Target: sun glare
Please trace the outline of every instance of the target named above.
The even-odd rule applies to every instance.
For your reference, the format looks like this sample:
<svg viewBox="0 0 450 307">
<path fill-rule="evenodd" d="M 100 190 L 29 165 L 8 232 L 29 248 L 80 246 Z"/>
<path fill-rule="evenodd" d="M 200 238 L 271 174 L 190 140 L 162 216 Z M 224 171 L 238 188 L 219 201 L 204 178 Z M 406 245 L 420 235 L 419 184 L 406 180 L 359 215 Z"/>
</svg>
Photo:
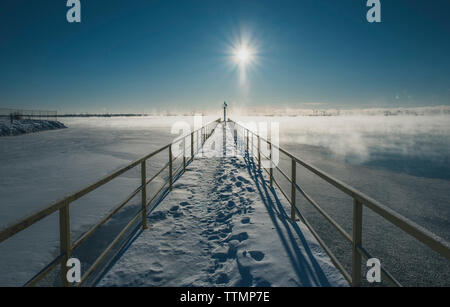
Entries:
<svg viewBox="0 0 450 307">
<path fill-rule="evenodd" d="M 236 62 L 239 66 L 243 67 L 251 65 L 254 61 L 255 60 L 255 56 L 254 49 L 249 47 L 249 45 L 244 43 L 239 44 L 241 45 L 235 47 L 233 52 L 234 58 L 235 64 Z"/>
<path fill-rule="evenodd" d="M 261 56 L 260 52 L 261 46 L 257 39 L 247 31 L 240 31 L 240 35 L 236 35 L 228 40 L 226 55 L 226 59 L 231 72 L 236 73 L 239 77 L 239 84 L 242 90 L 242 92 L 247 94 L 250 85 L 249 78 L 251 74 L 256 72 L 261 63 Z"/>
<path fill-rule="evenodd" d="M 248 62 L 250 59 L 250 53 L 248 49 L 246 48 L 242 48 L 238 50 L 236 55 L 237 59 L 239 62 L 244 64 Z"/>
</svg>

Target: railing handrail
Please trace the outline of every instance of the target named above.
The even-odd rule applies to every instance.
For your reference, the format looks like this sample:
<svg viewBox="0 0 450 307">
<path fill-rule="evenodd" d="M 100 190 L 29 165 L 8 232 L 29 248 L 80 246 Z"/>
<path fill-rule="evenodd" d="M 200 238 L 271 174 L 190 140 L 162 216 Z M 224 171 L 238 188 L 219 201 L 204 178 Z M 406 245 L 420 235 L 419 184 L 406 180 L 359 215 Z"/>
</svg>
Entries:
<svg viewBox="0 0 450 307">
<path fill-rule="evenodd" d="M 360 205 L 366 206 L 380 216 L 427 246 L 445 258 L 450 259 L 450 243 L 414 222 L 347 184 L 337 179 L 316 167 L 311 164 L 306 162 L 265 138 L 260 136 L 241 124 L 231 120 L 229 120 L 244 129 L 247 133 L 247 138 L 249 133 L 257 137 L 259 141 L 262 140 L 268 144 L 271 149 L 275 147 L 294 161 L 332 185 L 354 199 L 356 208 Z M 300 186 L 295 181 L 295 169 L 292 180 L 277 166 L 275 166 L 286 178 L 292 185 L 297 190 L 335 227 L 348 240 L 352 243 L 359 254 L 366 258 L 371 255 L 363 248 L 362 244 L 355 244 L 354 239 L 346 232 L 322 209 L 318 206 L 310 196 L 306 194 Z M 290 201 L 286 194 L 273 177 L 272 173 L 269 173 L 271 183 L 274 180 L 286 198 L 291 204 L 302 218 L 304 218 L 295 204 L 295 199 Z M 382 274 L 387 277 L 389 281 L 396 285 L 400 285 L 392 276 L 391 274 L 382 268 Z M 352 278 L 349 279 L 349 275 L 343 268 L 340 263 L 336 263 L 346 278 L 352 283 Z M 325 246 L 324 247 L 329 255 L 331 251 Z M 338 260 L 331 254 L 333 262 Z M 324 245 L 323 241 L 319 238 L 319 244 Z M 258 154 L 260 158 L 260 146 L 258 145 Z M 318 236 L 316 232 L 313 229 L 313 235 Z M 308 223 L 308 228 L 313 227 Z M 360 231 L 362 231 L 361 225 L 359 225 Z M 260 160 L 257 165 L 261 165 Z M 265 156 L 266 159 L 271 159 Z"/>
<path fill-rule="evenodd" d="M 197 153 L 198 147 L 203 145 L 206 140 L 212 133 L 217 125 L 210 130 L 212 124 L 220 122 L 220 118 L 184 135 L 179 137 L 174 141 L 126 165 L 98 180 L 86 187 L 61 199 L 54 202 L 50 205 L 31 214 L 8 226 L 4 227 L 0 230 L 0 243 L 10 238 L 19 232 L 31 226 L 37 222 L 59 210 L 60 214 L 60 245 L 61 253 L 27 283 L 26 286 L 34 285 L 53 269 L 56 265 L 61 264 L 61 275 L 63 287 L 69 285 L 65 277 L 65 263 L 72 251 L 78 247 L 135 196 L 142 191 L 142 208 L 134 218 L 127 224 L 102 253 L 88 270 L 82 278 L 80 285 L 84 283 L 90 275 L 106 257 L 106 256 L 125 234 L 141 215 L 142 217 L 142 225 L 144 229 L 147 227 L 146 210 L 148 205 L 153 202 L 156 198 L 167 186 L 168 181 L 157 191 L 149 201 L 147 201 L 146 190 L 147 185 L 166 169 L 170 165 L 170 173 L 169 178 L 171 191 L 174 177 L 182 174 L 181 168 L 186 169 L 186 156 L 183 157 L 182 165 L 173 172 L 172 167 L 173 162 L 181 156 L 172 157 L 172 146 L 181 142 L 186 145 L 186 138 L 191 137 L 190 147 L 191 145 L 190 161 L 194 160 L 194 135 L 197 135 Z M 70 238 L 70 218 L 68 210 L 71 203 L 109 182 L 138 165 L 141 165 L 141 185 L 134 191 L 130 195 L 103 218 L 86 232 L 72 244 Z M 152 157 L 167 149 L 169 149 L 169 161 L 151 178 L 147 181 L 146 174 L 146 161 Z M 183 154 L 187 154 L 184 147 Z"/>
</svg>

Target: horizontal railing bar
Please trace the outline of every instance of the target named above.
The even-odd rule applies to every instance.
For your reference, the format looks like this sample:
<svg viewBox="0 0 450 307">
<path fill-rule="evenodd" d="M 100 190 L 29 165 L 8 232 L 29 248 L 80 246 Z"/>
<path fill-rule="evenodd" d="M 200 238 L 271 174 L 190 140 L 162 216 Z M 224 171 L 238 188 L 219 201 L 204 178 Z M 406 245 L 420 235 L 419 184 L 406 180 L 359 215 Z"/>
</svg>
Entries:
<svg viewBox="0 0 450 307">
<path fill-rule="evenodd" d="M 165 182 L 161 187 L 147 203 L 146 206 L 149 206 L 156 198 L 161 192 L 162 191 L 166 188 L 169 183 L 167 182 Z M 151 208 L 150 211 L 154 209 L 155 208 Z"/>
<path fill-rule="evenodd" d="M 450 260 L 450 244 L 440 237 L 429 231 L 425 229 L 421 226 L 402 216 L 389 208 L 377 203 L 376 201 L 372 200 L 373 201 L 362 204 L 365 205 L 373 211 L 403 230 L 435 251 Z"/>
<path fill-rule="evenodd" d="M 30 215 L 26 217 L 12 225 L 6 227 L 0 231 L 0 243 L 4 241 L 19 232 L 27 228 L 46 217 L 57 211 L 65 205 L 64 201 L 59 201 L 44 209 Z"/>
<path fill-rule="evenodd" d="M 84 234 L 74 243 L 73 244 L 71 250 L 73 250 L 77 248 L 97 230 L 103 225 L 116 213 L 122 208 L 135 196 L 142 190 L 142 186 L 141 186 L 133 192 L 123 201 L 106 216 L 97 224 Z"/>
<path fill-rule="evenodd" d="M 350 235 L 330 216 L 313 200 L 311 196 L 309 196 L 296 182 L 295 184 L 296 189 L 306 198 L 306 200 L 309 202 L 335 227 L 350 243 L 352 243 L 352 239 Z M 292 182 L 288 176 L 277 166 L 274 167 L 277 169 L 291 184 Z M 264 158 L 269 159 L 268 157 L 261 153 L 261 154 Z M 265 171 L 270 175 L 267 170 Z"/>
<path fill-rule="evenodd" d="M 159 171 L 148 180 L 147 179 L 146 185 L 150 184 L 153 180 L 157 178 L 169 165 L 171 163 L 167 162 Z"/>
<path fill-rule="evenodd" d="M 85 240 L 103 225 L 116 213 L 124 206 L 136 195 L 142 190 L 142 186 L 141 186 L 133 192 L 122 202 L 112 211 L 106 216 L 103 220 L 93 227 L 87 232 L 79 239 L 73 244 L 72 249 L 73 250 L 80 246 Z M 147 185 L 152 181 L 168 167 L 169 163 L 165 163 L 167 164 L 151 178 L 146 182 L 146 186 Z"/>
<path fill-rule="evenodd" d="M 289 176 L 286 175 L 288 174 L 285 174 L 278 166 L 274 167 L 284 176 L 289 183 L 292 183 L 291 178 L 290 180 Z"/>
<path fill-rule="evenodd" d="M 319 212 L 320 213 L 343 235 L 345 239 L 351 243 L 354 242 L 352 238 L 338 223 L 321 208 L 300 186 L 296 183 L 295 182 L 295 186 L 298 191 L 304 196 L 306 200 L 314 206 Z"/>
<path fill-rule="evenodd" d="M 156 197 L 169 183 L 167 180 L 161 187 L 158 191 L 159 192 L 156 192 L 151 200 L 147 202 L 147 207 Z M 181 169 L 183 168 L 183 165 L 181 165 L 174 171 L 173 176 L 175 178 L 182 173 Z"/>
<path fill-rule="evenodd" d="M 141 217 L 142 211 L 141 209 L 138 214 L 130 221 L 108 246 L 96 260 L 94 263 L 87 271 L 83 276 L 81 280 L 77 285 L 77 286 L 81 286 L 85 283 L 87 279 L 92 273 L 101 263 L 104 259 L 109 253 L 112 249 L 119 241 L 125 234 L 137 219 Z"/>
<path fill-rule="evenodd" d="M 282 193 L 288 202 L 290 204 L 291 204 L 291 200 L 290 199 L 287 195 L 283 190 L 278 182 L 274 177 L 273 180 L 273 181 Z"/>
<path fill-rule="evenodd" d="M 43 269 L 38 273 L 23 286 L 28 287 L 32 287 L 41 280 L 47 274 L 54 268 L 61 263 L 61 262 L 65 255 L 61 254 L 54 259 Z"/>
<path fill-rule="evenodd" d="M 352 283 L 352 279 L 350 275 L 340 262 L 328 247 L 325 243 L 316 232 L 311 225 L 307 220 L 301 213 L 297 207 L 298 206 L 294 206 L 295 209 L 297 213 L 303 222 L 307 227 L 316 239 L 318 242 L 328 255 L 333 263 L 339 271 L 343 274 L 344 278 L 348 281 L 351 286 Z"/>
<path fill-rule="evenodd" d="M 174 171 L 173 176 L 174 178 L 182 173 L 181 169 L 183 169 L 183 164 L 182 164 Z"/>
<path fill-rule="evenodd" d="M 122 174 L 138 165 L 144 161 L 163 151 L 169 147 L 171 145 L 167 145 L 147 156 L 138 160 L 107 176 L 93 184 L 66 198 L 70 202 L 72 202 L 78 199 L 92 191 L 109 182 Z"/>
</svg>

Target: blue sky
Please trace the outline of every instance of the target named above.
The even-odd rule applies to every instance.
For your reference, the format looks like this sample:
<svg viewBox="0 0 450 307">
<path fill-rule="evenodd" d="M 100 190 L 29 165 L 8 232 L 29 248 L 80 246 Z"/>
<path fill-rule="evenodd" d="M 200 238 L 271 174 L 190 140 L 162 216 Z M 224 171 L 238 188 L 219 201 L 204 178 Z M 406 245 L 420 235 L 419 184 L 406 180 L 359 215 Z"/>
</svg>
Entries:
<svg viewBox="0 0 450 307">
<path fill-rule="evenodd" d="M 407 107 L 450 104 L 450 0 L 419 1 L 382 0 L 382 24 L 369 24 L 366 20 L 366 0 L 306 0 L 302 1 L 230 0 L 160 0 L 82 0 L 82 23 L 70 25 L 66 20 L 66 0 L 25 1 L 21 0 L 1 0 L 0 8 L 0 107 L 54 109 L 62 112 L 146 112 L 154 110 L 200 110 L 219 106 L 225 100 L 236 106 L 286 106 L 304 108 L 334 108 Z M 246 76 L 244 84 L 240 78 L 241 71 L 232 58 L 233 48 L 241 40 L 246 40 L 255 52 L 252 63 L 246 66 Z"/>
</svg>

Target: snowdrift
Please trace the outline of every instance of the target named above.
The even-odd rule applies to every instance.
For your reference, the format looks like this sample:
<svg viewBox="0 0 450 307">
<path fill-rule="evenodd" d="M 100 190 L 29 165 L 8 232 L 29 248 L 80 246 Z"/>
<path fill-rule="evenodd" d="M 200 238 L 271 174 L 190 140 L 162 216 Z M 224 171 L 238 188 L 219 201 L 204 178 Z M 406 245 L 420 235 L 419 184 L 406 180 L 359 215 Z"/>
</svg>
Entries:
<svg viewBox="0 0 450 307">
<path fill-rule="evenodd" d="M 8 122 L 0 122 L 0 136 L 10 136 L 36 132 L 47 130 L 52 130 L 57 129 L 68 128 L 60 122 L 56 121 L 42 120 L 30 120 L 26 119 L 24 120 L 14 120 L 12 123 Z"/>
</svg>

